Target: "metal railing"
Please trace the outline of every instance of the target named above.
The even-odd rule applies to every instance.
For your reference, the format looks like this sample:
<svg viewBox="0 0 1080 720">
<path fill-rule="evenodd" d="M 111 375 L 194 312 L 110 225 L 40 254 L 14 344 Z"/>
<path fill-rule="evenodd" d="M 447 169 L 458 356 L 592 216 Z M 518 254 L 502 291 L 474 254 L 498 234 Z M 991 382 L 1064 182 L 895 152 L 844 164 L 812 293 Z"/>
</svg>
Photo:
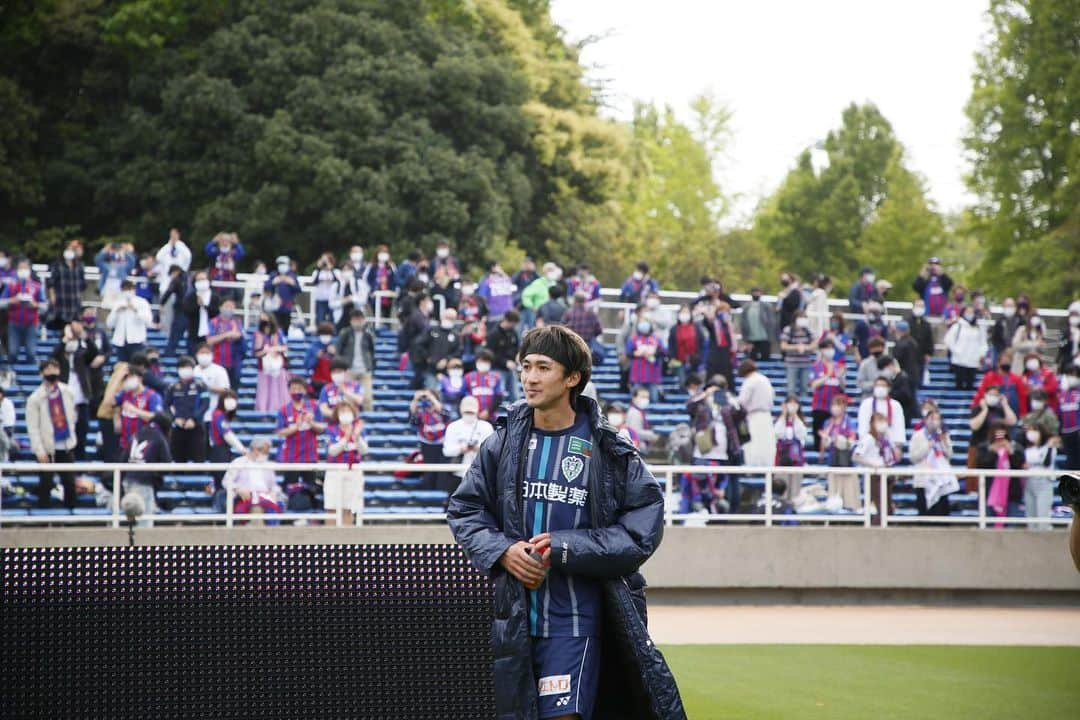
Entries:
<svg viewBox="0 0 1080 720">
<path fill-rule="evenodd" d="M 710 523 L 762 523 L 769 528 L 777 524 L 832 523 L 888 526 L 892 524 L 940 524 L 974 526 L 984 530 L 991 525 L 1068 525 L 1071 517 L 1012 517 L 989 515 L 987 502 L 988 478 L 1004 476 L 1010 478 L 1047 477 L 1047 471 L 956 468 L 948 470 L 908 467 L 880 469 L 826 467 L 650 465 L 650 469 L 665 488 L 665 526 L 700 523 L 703 518 Z M 202 475 L 228 471 L 229 464 L 219 464 L 23 463 L 0 466 L 0 474 L 9 476 L 42 473 L 68 473 L 111 476 L 110 514 L 72 515 L 7 515 L 0 503 L 0 525 L 53 524 L 107 524 L 117 529 L 127 521 L 121 507 L 123 474 L 132 472 L 171 475 L 195 474 Z M 949 471 L 960 477 L 976 477 L 978 482 L 978 514 L 973 516 L 898 515 L 888 512 L 890 484 L 899 479 L 942 474 Z M 773 507 L 773 480 L 777 475 L 828 478 L 830 474 L 859 476 L 863 503 L 859 512 L 775 513 Z M 676 513 L 681 493 L 679 486 L 682 475 L 735 475 L 741 478 L 759 477 L 764 479 L 762 513 Z M 226 487 L 225 512 L 190 514 L 159 513 L 141 516 L 141 520 L 186 524 L 223 523 L 232 528 L 236 521 L 255 517 L 234 512 L 235 493 Z M 351 466 L 365 475 L 382 475 L 402 471 L 412 474 L 462 472 L 467 466 L 453 463 L 425 464 L 394 462 L 364 462 Z M 362 482 L 355 517 L 358 526 L 366 519 L 405 521 L 445 521 L 445 514 L 440 512 L 402 513 L 365 512 L 363 501 L 364 487 Z M 321 463 L 269 463 L 247 465 L 245 469 L 269 469 L 279 473 L 303 473 L 345 469 L 344 465 Z M 345 509 L 340 506 L 333 511 L 270 513 L 257 518 L 271 519 L 334 521 L 340 527 Z M 878 502 L 882 505 L 875 514 L 871 507 L 872 483 L 878 483 Z"/>
</svg>

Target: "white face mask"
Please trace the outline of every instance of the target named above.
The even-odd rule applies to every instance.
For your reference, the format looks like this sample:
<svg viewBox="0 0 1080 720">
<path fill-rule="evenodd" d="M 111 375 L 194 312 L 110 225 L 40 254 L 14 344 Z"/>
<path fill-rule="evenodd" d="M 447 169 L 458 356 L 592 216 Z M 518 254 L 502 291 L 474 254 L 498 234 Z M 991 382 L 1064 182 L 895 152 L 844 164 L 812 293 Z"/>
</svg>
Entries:
<svg viewBox="0 0 1080 720">
<path fill-rule="evenodd" d="M 915 306 L 912 311 L 913 317 L 923 317 L 925 314 L 925 307 Z"/>
<path fill-rule="evenodd" d="M 1028 430 L 1025 434 L 1029 444 L 1033 446 L 1038 446 L 1041 438 L 1039 432 L 1035 430 Z"/>
<path fill-rule="evenodd" d="M 644 277 L 642 272 L 640 271 L 634 271 L 632 275 L 635 280 L 639 280 L 640 281 Z"/>
<path fill-rule="evenodd" d="M 1016 314 L 1016 308 L 1012 306 L 1005 306 L 1003 309 L 1003 313 L 1004 317 L 1009 318 L 1013 318 Z"/>
<path fill-rule="evenodd" d="M 355 419 L 353 414 L 349 413 L 340 413 L 339 416 L 339 424 L 348 425 L 352 423 Z"/>
<path fill-rule="evenodd" d="M 79 343 L 76 339 L 65 343 L 65 349 L 67 353 L 73 353 L 77 351 L 79 347 Z"/>
<path fill-rule="evenodd" d="M 486 362 L 477 362 L 475 366 L 478 373 L 485 373 L 490 371 L 491 367 L 490 363 Z"/>
<path fill-rule="evenodd" d="M 223 407 L 226 411 L 230 412 L 235 410 L 237 406 L 237 399 L 232 397 L 223 399 Z"/>
<path fill-rule="evenodd" d="M 452 329 L 455 323 L 451 320 L 441 320 L 440 326 L 444 329 Z"/>
<path fill-rule="evenodd" d="M 210 282 L 204 279 L 200 279 L 195 281 L 194 286 L 197 292 L 207 292 L 210 288 Z"/>
<path fill-rule="evenodd" d="M 134 377 L 126 378 L 123 384 L 123 388 L 127 391 L 135 391 L 139 386 L 139 379 Z"/>
<path fill-rule="evenodd" d="M 437 257 L 442 258 L 447 258 L 450 254 L 449 248 L 442 247 L 437 249 Z"/>
<path fill-rule="evenodd" d="M 332 335 L 319 335 L 318 338 L 322 344 L 327 345 L 332 341 Z"/>
<path fill-rule="evenodd" d="M 380 263 L 385 263 L 389 261 L 390 257 L 388 253 L 379 253 L 377 257 Z"/>
<path fill-rule="evenodd" d="M 351 252 L 350 255 L 350 259 L 354 264 L 358 264 L 362 262 L 363 258 L 363 252 Z"/>
<path fill-rule="evenodd" d="M 808 328 L 810 323 L 808 318 L 796 318 L 796 326 L 800 328 Z"/>
<path fill-rule="evenodd" d="M 463 285 L 461 288 L 461 292 L 463 297 L 471 297 L 475 292 L 475 287 L 471 285 Z"/>
<path fill-rule="evenodd" d="M 889 389 L 883 386 L 878 385 L 873 388 L 873 393 L 874 397 L 878 399 L 882 399 L 886 398 L 889 394 Z"/>
<path fill-rule="evenodd" d="M 607 417 L 609 424 L 614 427 L 618 427 L 622 425 L 623 421 L 623 415 L 618 413 L 609 413 Z"/>
<path fill-rule="evenodd" d="M 790 414 L 794 414 L 798 412 L 800 406 L 796 403 L 788 403 L 786 406 L 787 410 Z"/>
<path fill-rule="evenodd" d="M 660 299 L 655 297 L 651 297 L 646 301 L 646 305 L 651 308 L 655 308 L 659 307 L 660 303 Z"/>
<path fill-rule="evenodd" d="M 178 375 L 181 380 L 190 380 L 193 376 L 194 372 L 193 368 L 189 367 L 179 367 L 178 370 Z"/>
<path fill-rule="evenodd" d="M 1028 371 L 1037 371 L 1040 367 L 1040 362 L 1035 359 L 1030 359 L 1025 362 L 1025 366 Z"/>
<path fill-rule="evenodd" d="M 448 374 L 450 378 L 456 380 L 460 380 L 463 376 L 463 369 L 458 368 L 448 370 Z"/>
<path fill-rule="evenodd" d="M 1045 407 L 1045 401 L 1032 399 L 1030 402 L 1031 409 L 1036 411 L 1041 410 Z"/>
<path fill-rule="evenodd" d="M 1034 328 L 1038 328 L 1042 326 L 1042 321 L 1040 317 L 1033 317 L 1031 320 L 1031 326 Z"/>
<path fill-rule="evenodd" d="M 277 269 L 280 274 L 286 274 L 290 272 L 291 266 L 285 263 L 277 264 Z"/>
<path fill-rule="evenodd" d="M 202 367 L 207 367 L 212 363 L 213 357 L 211 354 L 201 353 L 196 357 L 198 364 Z"/>
<path fill-rule="evenodd" d="M 691 313 L 687 312 L 681 312 L 678 316 L 679 321 L 685 323 L 690 322 L 691 318 Z"/>
<path fill-rule="evenodd" d="M 345 383 L 346 377 L 345 373 L 337 372 L 339 373 L 332 373 L 331 377 L 332 381 L 335 385 L 341 385 Z"/>
<path fill-rule="evenodd" d="M 74 260 L 76 256 L 74 251 L 70 249 L 63 251 L 63 256 L 66 261 L 70 261 Z"/>
<path fill-rule="evenodd" d="M 642 409 L 646 409 L 650 403 L 650 399 L 646 397 L 647 398 L 642 398 L 635 400 L 635 404 Z"/>
<path fill-rule="evenodd" d="M 865 281 L 868 283 L 872 283 L 875 281 L 875 277 L 877 277 L 873 274 L 867 274 L 865 277 Z"/>
<path fill-rule="evenodd" d="M 135 298 L 135 292 L 130 290 L 126 290 L 128 291 L 123 291 L 123 296 L 126 300 L 130 300 Z"/>
<path fill-rule="evenodd" d="M 21 280 L 29 279 L 30 275 L 30 269 L 26 268 L 19 268 L 16 273 L 18 278 Z"/>
<path fill-rule="evenodd" d="M 875 427 L 876 431 L 880 434 L 884 434 L 888 431 L 889 427 L 887 423 L 877 422 L 879 423 L 875 423 Z"/>
<path fill-rule="evenodd" d="M 986 396 L 986 401 L 987 405 L 991 407 L 997 407 L 1000 403 L 1000 396 L 995 395 L 991 396 Z"/>
</svg>

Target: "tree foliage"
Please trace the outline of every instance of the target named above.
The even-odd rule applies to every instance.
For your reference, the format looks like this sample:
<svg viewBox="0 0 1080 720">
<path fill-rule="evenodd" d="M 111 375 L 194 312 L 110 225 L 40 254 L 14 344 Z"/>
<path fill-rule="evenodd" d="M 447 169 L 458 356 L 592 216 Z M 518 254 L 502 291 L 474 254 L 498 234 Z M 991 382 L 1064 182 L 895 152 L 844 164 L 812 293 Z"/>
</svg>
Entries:
<svg viewBox="0 0 1080 720">
<path fill-rule="evenodd" d="M 977 53 L 972 95 L 966 109 L 971 126 L 965 142 L 973 167 L 967 184 L 979 197 L 972 214 L 972 229 L 985 243 L 985 255 L 976 276 L 981 282 L 1001 288 L 1001 292 L 1030 292 L 1037 302 L 1066 303 L 1080 291 L 1080 5 L 1072 0 L 992 0 L 988 11 L 992 29 L 987 44 Z"/>
</svg>

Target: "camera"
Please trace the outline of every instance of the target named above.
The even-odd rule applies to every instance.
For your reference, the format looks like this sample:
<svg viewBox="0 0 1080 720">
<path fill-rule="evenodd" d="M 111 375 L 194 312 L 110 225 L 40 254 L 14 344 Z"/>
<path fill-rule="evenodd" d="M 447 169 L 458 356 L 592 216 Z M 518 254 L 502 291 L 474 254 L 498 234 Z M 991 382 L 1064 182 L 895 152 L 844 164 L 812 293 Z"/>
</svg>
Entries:
<svg viewBox="0 0 1080 720">
<path fill-rule="evenodd" d="M 1080 474 L 1064 474 L 1059 477 L 1058 492 L 1062 499 L 1062 502 L 1074 508 L 1080 507 Z"/>
</svg>

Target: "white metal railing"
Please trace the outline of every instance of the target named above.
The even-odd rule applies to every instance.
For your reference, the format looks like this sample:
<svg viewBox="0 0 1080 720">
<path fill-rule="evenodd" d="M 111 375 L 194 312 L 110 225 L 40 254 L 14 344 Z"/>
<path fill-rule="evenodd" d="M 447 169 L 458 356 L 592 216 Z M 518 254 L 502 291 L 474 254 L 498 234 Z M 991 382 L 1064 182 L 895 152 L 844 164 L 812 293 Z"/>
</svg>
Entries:
<svg viewBox="0 0 1080 720">
<path fill-rule="evenodd" d="M 1047 471 L 956 468 L 948 470 L 908 467 L 880 469 L 830 467 L 650 465 L 650 469 L 665 487 L 665 522 L 667 526 L 706 518 L 710 522 L 752 522 L 772 526 L 778 523 L 837 523 L 873 525 L 876 515 L 880 525 L 916 523 L 927 524 L 974 525 L 983 530 L 993 524 L 1017 525 L 1049 524 L 1061 526 L 1070 523 L 1071 517 L 1001 517 L 987 514 L 987 478 L 1006 476 L 1011 478 L 1046 477 Z M 111 474 L 111 513 L 107 515 L 5 515 L 0 504 L 0 525 L 51 524 L 108 524 L 118 529 L 126 520 L 120 506 L 123 473 L 127 472 L 158 473 L 162 475 L 205 474 L 227 471 L 229 464 L 132 464 L 114 463 L 12 464 L 0 465 L 0 474 L 13 475 L 68 472 L 96 475 Z M 889 514 L 888 509 L 889 486 L 896 479 L 941 474 L 949 471 L 960 477 L 978 477 L 978 514 L 974 516 L 917 516 Z M 773 478 L 779 474 L 827 478 L 831 474 L 858 475 L 860 480 L 863 501 L 861 512 L 777 514 L 773 512 Z M 764 512 L 712 514 L 675 512 L 681 492 L 677 487 L 683 474 L 696 475 L 732 475 L 764 478 Z M 397 462 L 362 462 L 351 467 L 367 475 L 406 471 L 410 473 L 456 473 L 468 468 L 460 463 L 420 464 Z M 225 513 L 182 515 L 163 513 L 144 515 L 139 519 L 175 523 L 195 524 L 224 522 L 226 527 L 233 527 L 235 520 L 250 517 L 233 512 L 234 493 L 227 487 Z M 271 469 L 277 473 L 320 472 L 346 467 L 325 463 L 305 463 L 285 464 L 269 462 L 245 467 L 252 469 Z M 272 514 L 261 516 L 265 519 L 286 518 L 290 520 L 334 520 L 338 526 L 342 524 L 344 508 L 339 507 L 335 512 L 288 512 L 279 516 Z M 445 520 L 444 513 L 371 513 L 367 519 L 418 520 Z M 873 481 L 879 483 L 878 512 L 873 514 L 871 503 Z M 355 513 L 357 526 L 364 523 L 363 485 L 359 493 L 359 511 Z"/>
</svg>

